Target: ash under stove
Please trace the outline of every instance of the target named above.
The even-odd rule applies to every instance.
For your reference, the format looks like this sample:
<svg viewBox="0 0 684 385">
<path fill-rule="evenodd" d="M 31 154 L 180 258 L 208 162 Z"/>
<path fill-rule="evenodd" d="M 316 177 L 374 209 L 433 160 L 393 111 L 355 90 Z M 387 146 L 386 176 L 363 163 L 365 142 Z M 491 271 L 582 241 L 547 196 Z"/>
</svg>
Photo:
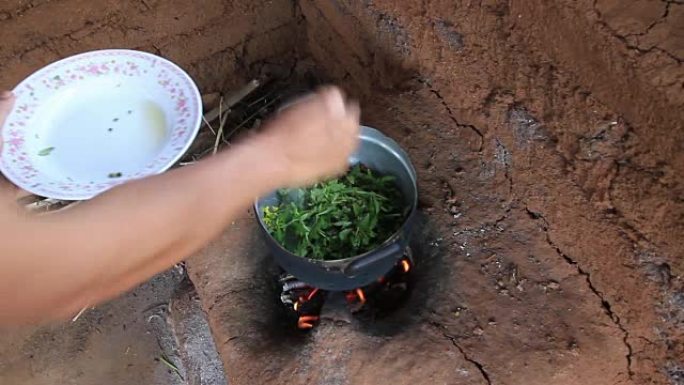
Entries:
<svg viewBox="0 0 684 385">
<path fill-rule="evenodd" d="M 406 301 L 410 294 L 412 286 L 411 274 L 414 264 L 414 256 L 411 248 L 407 246 L 402 257 L 390 271 L 372 284 L 349 291 L 336 292 L 322 290 L 299 280 L 295 277 L 281 269 L 281 273 L 278 278 L 278 285 L 281 289 L 280 300 L 296 321 L 296 327 L 301 330 L 311 330 L 323 318 L 328 316 L 334 319 L 345 318 L 349 316 L 372 320 L 381 318 L 388 315 Z"/>
</svg>

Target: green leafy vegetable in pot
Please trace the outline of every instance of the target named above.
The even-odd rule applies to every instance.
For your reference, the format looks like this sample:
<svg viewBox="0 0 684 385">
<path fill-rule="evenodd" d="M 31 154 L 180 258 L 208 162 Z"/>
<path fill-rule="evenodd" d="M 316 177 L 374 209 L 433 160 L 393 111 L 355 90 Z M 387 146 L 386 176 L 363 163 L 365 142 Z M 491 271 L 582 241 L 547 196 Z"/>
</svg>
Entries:
<svg viewBox="0 0 684 385">
<path fill-rule="evenodd" d="M 278 191 L 280 201 L 279 205 L 264 208 L 264 222 L 271 235 L 287 250 L 299 256 L 319 260 L 331 260 L 348 258 L 370 251 L 383 243 L 401 227 L 408 212 L 407 208 L 393 176 L 382 176 L 361 165 L 356 165 L 345 176 L 324 182 L 305 189 L 287 189 Z"/>
</svg>

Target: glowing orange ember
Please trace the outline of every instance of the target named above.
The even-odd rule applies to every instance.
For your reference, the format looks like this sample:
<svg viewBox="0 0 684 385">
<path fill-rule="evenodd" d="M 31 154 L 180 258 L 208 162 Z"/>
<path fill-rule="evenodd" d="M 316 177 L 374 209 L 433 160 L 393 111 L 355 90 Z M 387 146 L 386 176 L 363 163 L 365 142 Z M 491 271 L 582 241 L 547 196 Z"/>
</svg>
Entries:
<svg viewBox="0 0 684 385">
<path fill-rule="evenodd" d="M 362 289 L 358 288 L 360 289 L 356 289 L 356 293 L 358 298 L 361 303 L 365 303 L 366 301 L 365 293 L 364 293 Z"/>
<path fill-rule="evenodd" d="M 405 259 L 401 261 L 401 263 L 404 273 L 408 273 L 410 269 L 410 265 L 408 261 Z"/>
<path fill-rule="evenodd" d="M 319 290 L 318 288 L 314 288 L 308 295 L 306 299 L 308 301 L 310 301 L 316 294 Z"/>
<path fill-rule="evenodd" d="M 298 321 L 298 325 L 297 325 L 299 329 L 310 329 L 314 327 L 313 322 L 318 321 L 320 317 L 316 316 L 301 316 Z"/>
</svg>

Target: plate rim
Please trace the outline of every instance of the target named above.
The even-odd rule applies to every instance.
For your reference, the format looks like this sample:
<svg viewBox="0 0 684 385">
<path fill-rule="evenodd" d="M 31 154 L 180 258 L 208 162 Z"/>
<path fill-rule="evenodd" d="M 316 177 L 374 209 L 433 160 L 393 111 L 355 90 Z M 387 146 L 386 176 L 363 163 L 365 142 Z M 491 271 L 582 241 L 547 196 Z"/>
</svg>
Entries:
<svg viewBox="0 0 684 385">
<path fill-rule="evenodd" d="M 163 167 L 148 174 L 145 178 L 161 174 L 167 171 L 185 155 L 196 138 L 201 126 L 203 110 L 201 94 L 195 81 L 185 70 L 171 60 L 149 52 L 132 49 L 117 48 L 94 50 L 78 53 L 47 64 L 32 73 L 16 85 L 12 90 L 16 95 L 16 91 L 47 71 L 66 62 L 93 55 L 100 55 L 109 53 L 120 54 L 133 54 L 145 56 L 155 59 L 173 68 L 188 81 L 192 95 L 196 98 L 198 107 L 197 117 L 190 127 L 191 132 L 188 140 L 177 154 L 171 157 Z M 67 194 L 47 194 L 42 189 L 24 185 L 16 181 L 8 170 L 5 160 L 4 142 L 0 154 L 0 171 L 4 177 L 17 187 L 32 194 L 51 199 L 70 201 L 79 201 L 91 199 L 113 188 L 138 179 L 132 178 L 123 178 L 114 185 L 89 193 L 78 191 Z M 4 138 L 6 124 L 0 127 L 0 138 Z M 16 99 L 15 105 L 8 115 L 8 118 L 16 108 L 19 99 Z"/>
</svg>

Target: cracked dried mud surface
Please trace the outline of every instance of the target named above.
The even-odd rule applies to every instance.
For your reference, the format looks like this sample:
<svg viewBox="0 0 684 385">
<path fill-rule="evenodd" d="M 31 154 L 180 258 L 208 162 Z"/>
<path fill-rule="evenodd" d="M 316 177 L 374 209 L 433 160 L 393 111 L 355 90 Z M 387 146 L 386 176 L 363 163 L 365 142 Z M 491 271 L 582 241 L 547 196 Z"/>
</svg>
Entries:
<svg viewBox="0 0 684 385">
<path fill-rule="evenodd" d="M 341 315 L 330 316 L 310 335 L 291 334 L 277 312 L 277 297 L 268 283 L 270 266 L 252 219 L 248 213 L 211 246 L 191 259 L 187 265 L 206 311 L 231 383 L 298 384 L 684 384 L 684 179 L 684 64 L 684 3 L 673 0 L 573 0 L 393 1 L 389 0 L 205 1 L 201 9 L 179 0 L 121 1 L 95 7 L 82 0 L 13 1 L 0 5 L 0 28 L 4 39 L 0 51 L 0 85 L 8 87 L 45 62 L 84 49 L 120 46 L 143 49 L 167 56 L 188 69 L 205 92 L 228 89 L 258 75 L 285 77 L 299 83 L 316 79 L 338 82 L 363 102 L 363 123 L 379 128 L 403 144 L 418 170 L 423 228 L 415 237 L 423 259 L 416 268 L 416 288 L 408 303 L 391 317 L 371 324 Z M 53 23 L 45 18 L 62 7 L 78 10 L 73 18 Z"/>
</svg>

